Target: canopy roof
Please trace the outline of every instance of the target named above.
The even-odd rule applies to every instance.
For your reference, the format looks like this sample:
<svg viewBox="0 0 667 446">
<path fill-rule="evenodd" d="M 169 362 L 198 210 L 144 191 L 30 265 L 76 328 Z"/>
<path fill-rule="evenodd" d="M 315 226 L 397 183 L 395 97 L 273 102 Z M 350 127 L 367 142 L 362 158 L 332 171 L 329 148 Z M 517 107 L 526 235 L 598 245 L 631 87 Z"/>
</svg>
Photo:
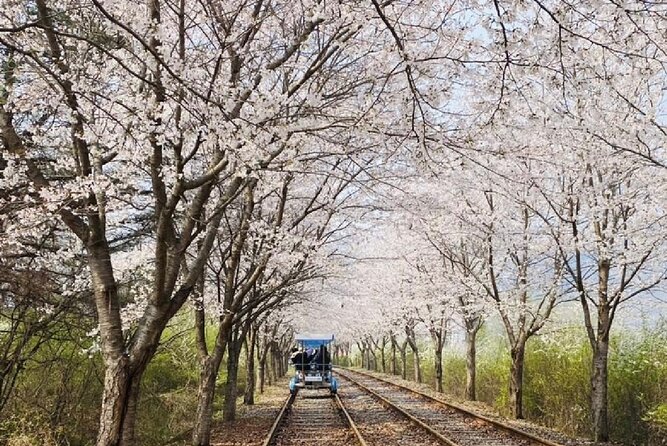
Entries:
<svg viewBox="0 0 667 446">
<path fill-rule="evenodd" d="M 301 334 L 303 333 L 295 335 L 295 341 L 300 344 L 307 348 L 318 348 L 321 344 L 327 345 L 334 341 L 334 334 Z"/>
</svg>

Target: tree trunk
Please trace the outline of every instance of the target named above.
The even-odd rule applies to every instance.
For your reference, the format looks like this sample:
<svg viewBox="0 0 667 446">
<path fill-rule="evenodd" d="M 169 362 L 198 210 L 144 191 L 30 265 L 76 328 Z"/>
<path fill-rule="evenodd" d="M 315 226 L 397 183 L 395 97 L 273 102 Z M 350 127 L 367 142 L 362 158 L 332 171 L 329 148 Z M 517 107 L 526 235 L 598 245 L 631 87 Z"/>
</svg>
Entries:
<svg viewBox="0 0 667 446">
<path fill-rule="evenodd" d="M 223 355 L 205 356 L 200 361 L 200 376 L 198 394 L 198 403 L 193 434 L 193 446 L 208 446 L 210 442 L 210 438 L 213 410 L 213 406 L 215 395 L 217 374 Z"/>
<path fill-rule="evenodd" d="M 131 446 L 135 444 L 135 430 L 137 413 L 141 382 L 141 378 L 143 374 L 143 370 L 134 373 L 132 376 L 128 394 L 125 417 L 126 421 L 123 425 L 121 444 L 123 446 Z"/>
<path fill-rule="evenodd" d="M 442 353 L 447 334 L 446 328 L 445 328 L 447 321 L 441 321 L 441 325 L 432 327 L 429 329 L 434 346 L 434 370 L 435 374 L 434 379 L 436 392 L 443 393 L 443 374 Z"/>
<path fill-rule="evenodd" d="M 416 339 L 412 330 L 405 330 L 408 331 L 406 339 L 412 351 L 413 355 L 414 374 L 414 378 L 415 382 L 420 383 L 422 382 L 422 378 L 420 364 L 420 358 L 417 344 L 416 343 Z"/>
<path fill-rule="evenodd" d="M 246 362 L 247 366 L 246 381 L 246 386 L 244 396 L 244 405 L 254 405 L 254 396 L 256 384 L 255 365 L 255 348 L 257 339 L 256 330 L 251 328 L 246 346 Z"/>
<path fill-rule="evenodd" d="M 609 335 L 612 321 L 611 310 L 608 293 L 611 262 L 607 259 L 600 259 L 598 267 L 599 282 L 598 293 L 598 311 L 596 336 L 592 334 L 592 327 L 589 328 L 589 337 L 593 351 L 591 385 L 591 407 L 593 419 L 594 438 L 596 442 L 605 442 L 609 440 L 608 410 L 608 365 Z"/>
<path fill-rule="evenodd" d="M 238 393 L 238 374 L 241 346 L 242 348 L 242 338 L 239 334 L 235 334 L 236 339 L 228 343 L 227 381 L 225 388 L 225 395 L 223 407 L 223 419 L 225 422 L 234 421 L 236 414 L 236 401 Z"/>
<path fill-rule="evenodd" d="M 435 354 L 435 388 L 436 392 L 443 392 L 443 377 L 442 354 L 442 349 L 436 349 Z"/>
<path fill-rule="evenodd" d="M 510 408 L 512 416 L 517 419 L 522 419 L 523 417 L 522 403 L 523 383 L 524 358 L 525 354 L 525 340 L 519 340 L 515 346 L 511 350 L 511 363 L 509 388 Z"/>
<path fill-rule="evenodd" d="M 199 342 L 204 344 L 200 346 L 200 377 L 198 389 L 197 411 L 196 411 L 192 442 L 194 446 L 208 446 L 210 441 L 210 434 L 212 423 L 213 411 L 216 389 L 216 383 L 232 327 L 232 317 L 228 316 L 219 321 L 218 332 L 212 352 L 208 354 L 205 344 L 205 339 L 203 326 L 199 326 Z M 204 324 L 204 314 L 202 310 L 199 310 L 197 324 Z"/>
<path fill-rule="evenodd" d="M 384 339 L 383 338 L 380 350 L 381 358 L 381 368 L 383 373 L 386 373 L 386 363 L 385 352 L 386 340 Z"/>
<path fill-rule="evenodd" d="M 261 354 L 259 358 L 258 370 L 259 374 L 260 393 L 264 393 L 266 377 L 266 365 L 268 350 L 267 346 L 263 346 Z"/>
<path fill-rule="evenodd" d="M 420 364 L 420 359 L 418 350 L 414 349 L 416 350 L 413 350 L 414 370 L 414 374 L 415 382 L 420 383 L 422 382 L 422 378 Z"/>
<path fill-rule="evenodd" d="M 396 343 L 395 339 L 392 338 L 391 343 L 391 361 L 390 366 L 392 375 L 397 375 L 396 347 Z"/>
<path fill-rule="evenodd" d="M 465 398 L 470 401 L 476 401 L 476 341 L 477 329 L 466 329 L 465 339 L 466 347 L 466 381 Z"/>
<path fill-rule="evenodd" d="M 402 348 L 400 348 L 401 360 L 402 365 L 401 372 L 402 379 L 407 379 L 407 340 L 402 343 Z"/>
<path fill-rule="evenodd" d="M 377 354 L 374 348 L 370 346 L 369 351 L 372 358 L 372 367 L 369 368 L 374 371 L 378 371 L 377 358 Z"/>
<path fill-rule="evenodd" d="M 270 382 L 272 383 L 277 382 L 279 376 L 278 373 L 278 366 L 279 368 L 278 362 L 277 343 L 276 341 L 272 341 L 270 349 L 270 365 L 271 363 L 270 372 Z"/>
<path fill-rule="evenodd" d="M 591 405 L 593 418 L 594 438 L 596 442 L 607 442 L 609 438 L 608 413 L 608 355 L 609 343 L 608 339 L 599 339 L 593 353 L 591 385 L 592 386 L 591 401 Z"/>
<path fill-rule="evenodd" d="M 368 360 L 367 354 L 366 347 L 364 342 L 359 343 L 357 344 L 360 350 L 361 356 L 361 367 L 364 368 L 368 369 L 368 365 L 367 358 Z"/>
<path fill-rule="evenodd" d="M 145 366 L 150 360 L 155 349 L 148 346 L 143 351 L 142 359 L 133 367 L 130 357 L 126 351 L 125 340 L 122 331 L 117 284 L 113 276 L 108 245 L 103 234 L 97 234 L 99 240 L 88 245 L 88 259 L 91 275 L 99 324 L 105 371 L 97 446 L 121 446 L 130 445 L 133 439 L 139 386 Z M 153 337 L 139 339 L 148 343 Z M 123 441 L 123 434 L 128 435 L 127 441 Z M 133 384 L 136 379 L 137 385 Z"/>
<path fill-rule="evenodd" d="M 121 444 L 122 430 L 126 412 L 126 406 L 130 389 L 131 383 L 127 356 L 123 356 L 114 363 L 110 360 L 105 360 L 105 372 L 103 396 L 101 408 L 100 425 L 97 441 L 97 446 L 117 446 Z"/>
</svg>

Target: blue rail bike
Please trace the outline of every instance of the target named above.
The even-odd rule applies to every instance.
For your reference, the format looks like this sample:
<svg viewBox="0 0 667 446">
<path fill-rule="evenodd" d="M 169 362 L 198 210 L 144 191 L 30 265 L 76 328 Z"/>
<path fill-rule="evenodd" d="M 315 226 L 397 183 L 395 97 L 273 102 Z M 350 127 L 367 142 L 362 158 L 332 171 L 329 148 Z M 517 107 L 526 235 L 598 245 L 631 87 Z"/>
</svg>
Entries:
<svg viewBox="0 0 667 446">
<path fill-rule="evenodd" d="M 332 373 L 332 364 L 329 349 L 334 340 L 334 335 L 316 335 L 296 334 L 295 339 L 296 347 L 292 349 L 290 360 L 290 364 L 294 367 L 295 373 L 289 383 L 290 392 L 294 394 L 300 389 L 329 389 L 332 394 L 336 394 L 338 389 L 338 383 Z"/>
</svg>

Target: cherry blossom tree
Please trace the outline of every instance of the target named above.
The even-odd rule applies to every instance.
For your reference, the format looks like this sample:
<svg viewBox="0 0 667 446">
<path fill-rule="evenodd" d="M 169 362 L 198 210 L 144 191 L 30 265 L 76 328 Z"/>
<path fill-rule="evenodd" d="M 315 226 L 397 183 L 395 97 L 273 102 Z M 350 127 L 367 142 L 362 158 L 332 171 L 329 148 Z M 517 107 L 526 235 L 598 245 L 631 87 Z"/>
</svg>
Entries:
<svg viewBox="0 0 667 446">
<path fill-rule="evenodd" d="M 6 172 L 16 172 L 9 180 L 27 177 L 36 193 L 35 218 L 59 217 L 84 246 L 94 292 L 106 371 L 98 445 L 132 444 L 141 377 L 156 348 L 166 323 L 183 305 L 201 275 L 224 212 L 253 183 L 252 171 L 284 164 L 306 146 L 300 135 L 310 129 L 327 129 L 360 119 L 349 110 L 364 112 L 373 101 L 372 94 L 358 102 L 358 94 L 372 90 L 384 71 L 376 64 L 363 73 L 361 59 L 381 50 L 382 46 L 359 45 L 373 34 L 359 34 L 359 10 L 346 6 L 302 5 L 298 8 L 260 2 L 250 5 L 192 3 L 164 4 L 155 0 L 131 9 L 127 3 L 52 4 L 39 0 L 34 7 L 14 1 L 2 14 L 2 37 L 7 84 L 1 117 L 3 144 L 8 152 Z M 150 215 L 149 266 L 152 286 L 136 309 L 137 323 L 124 326 L 116 274 L 120 257 L 114 255 L 110 239 L 140 230 L 134 222 L 142 212 Z M 343 55 L 356 34 L 355 54 Z"/>
</svg>

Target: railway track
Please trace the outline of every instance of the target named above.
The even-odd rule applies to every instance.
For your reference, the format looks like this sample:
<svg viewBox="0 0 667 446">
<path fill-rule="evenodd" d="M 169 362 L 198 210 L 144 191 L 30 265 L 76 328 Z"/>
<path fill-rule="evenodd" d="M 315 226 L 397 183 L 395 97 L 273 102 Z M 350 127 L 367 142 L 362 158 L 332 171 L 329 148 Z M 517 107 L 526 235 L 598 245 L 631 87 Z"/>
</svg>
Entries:
<svg viewBox="0 0 667 446">
<path fill-rule="evenodd" d="M 377 401 L 401 415 L 430 435 L 430 439 L 417 442 L 396 442 L 383 440 L 379 445 L 387 446 L 391 444 L 438 444 L 433 441 L 453 446 L 562 446 L 549 440 L 543 439 L 500 422 L 471 412 L 466 409 L 404 386 L 387 381 L 371 375 L 347 369 L 343 371 L 337 369 L 337 376 L 348 382 L 357 386 Z M 351 411 L 361 430 L 366 434 L 364 419 L 371 411 L 359 415 Z M 341 387 L 341 394 L 345 395 L 350 389 L 349 385 Z M 412 430 L 408 435 L 415 435 Z"/>
<path fill-rule="evenodd" d="M 336 374 L 341 388 L 339 394 L 352 419 L 356 422 L 358 428 L 369 446 L 406 446 L 410 445 L 429 446 L 440 446 L 442 442 L 420 426 L 416 424 L 397 411 L 389 408 L 381 401 L 340 374 Z"/>
<path fill-rule="evenodd" d="M 348 413 L 338 395 L 331 396 L 328 390 L 321 391 L 303 391 L 289 397 L 283 406 L 263 446 L 351 446 L 356 445 L 363 446 L 367 445 Z"/>
</svg>

